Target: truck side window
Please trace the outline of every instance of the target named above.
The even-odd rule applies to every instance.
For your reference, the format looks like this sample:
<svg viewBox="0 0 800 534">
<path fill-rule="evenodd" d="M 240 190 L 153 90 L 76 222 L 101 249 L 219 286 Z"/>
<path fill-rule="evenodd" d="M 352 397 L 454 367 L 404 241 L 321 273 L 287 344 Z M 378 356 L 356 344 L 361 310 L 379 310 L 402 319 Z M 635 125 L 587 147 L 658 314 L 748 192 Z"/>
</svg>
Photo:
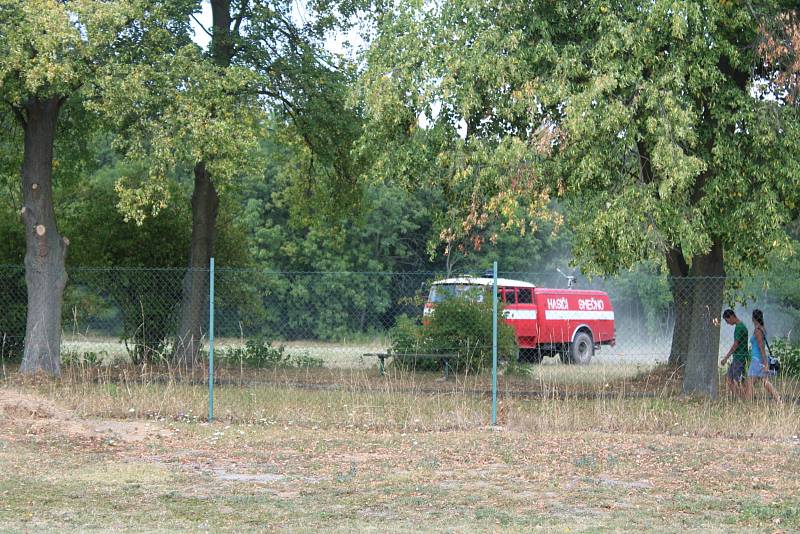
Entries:
<svg viewBox="0 0 800 534">
<path fill-rule="evenodd" d="M 523 303 L 527 304 L 532 303 L 532 292 L 530 288 L 518 288 L 518 303 Z"/>
<path fill-rule="evenodd" d="M 516 297 L 515 288 L 507 288 L 505 289 L 504 290 L 505 298 L 505 302 L 509 304 L 513 304 L 516 303 Z"/>
</svg>

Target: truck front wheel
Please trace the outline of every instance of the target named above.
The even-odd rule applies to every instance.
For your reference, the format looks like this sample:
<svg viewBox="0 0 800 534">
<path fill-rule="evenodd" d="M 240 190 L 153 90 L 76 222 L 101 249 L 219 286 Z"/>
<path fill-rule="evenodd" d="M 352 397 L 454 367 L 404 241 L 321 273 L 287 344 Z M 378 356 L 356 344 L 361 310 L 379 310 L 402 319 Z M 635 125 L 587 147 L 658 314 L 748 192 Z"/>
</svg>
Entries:
<svg viewBox="0 0 800 534">
<path fill-rule="evenodd" d="M 585 365 L 589 364 L 594 354 L 594 344 L 591 335 L 586 332 L 579 332 L 575 337 L 573 341 L 569 346 L 562 360 L 565 363 Z"/>
</svg>

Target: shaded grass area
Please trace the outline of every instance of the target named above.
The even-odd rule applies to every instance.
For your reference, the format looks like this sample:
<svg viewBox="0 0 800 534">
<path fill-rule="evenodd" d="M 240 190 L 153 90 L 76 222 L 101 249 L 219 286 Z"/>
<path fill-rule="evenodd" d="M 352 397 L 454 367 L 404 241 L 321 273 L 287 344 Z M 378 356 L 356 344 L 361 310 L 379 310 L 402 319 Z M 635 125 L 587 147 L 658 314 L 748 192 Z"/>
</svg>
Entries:
<svg viewBox="0 0 800 534">
<path fill-rule="evenodd" d="M 0 414 L 0 531 L 82 530 L 159 531 L 197 530 L 228 531 L 441 531 L 576 532 L 621 531 L 754 532 L 795 531 L 800 528 L 800 487 L 796 466 L 800 456 L 800 443 L 791 439 L 694 438 L 653 433 L 551 430 L 540 432 L 478 429 L 431 432 L 299 428 L 293 425 L 162 422 L 152 423 L 169 434 L 117 445 L 102 437 L 66 437 L 54 425 L 32 431 L 28 421 Z M 743 460 L 744 455 L 763 459 L 757 463 Z"/>
<path fill-rule="evenodd" d="M 294 425 L 314 429 L 364 429 L 376 431 L 432 431 L 481 429 L 491 423 L 491 402 L 490 375 L 456 376 L 446 380 L 438 373 L 390 372 L 383 378 L 370 371 L 315 369 L 288 369 L 280 370 L 250 370 L 242 383 L 227 375 L 215 389 L 215 417 L 219 420 L 239 424 Z M 747 402 L 727 399 L 724 395 L 717 401 L 686 399 L 676 395 L 681 381 L 667 368 L 628 379 L 575 386 L 522 377 L 502 377 L 499 388 L 498 425 L 522 432 L 570 431 L 653 432 L 675 435 L 780 438 L 800 434 L 800 405 L 792 399 L 798 388 L 794 381 L 778 382 L 788 401 L 776 404 L 763 397 Z M 190 421 L 203 422 L 208 414 L 208 385 L 199 380 L 138 368 L 68 368 L 61 380 L 26 379 L 16 375 L 0 384 L 58 402 L 81 417 Z"/>
</svg>

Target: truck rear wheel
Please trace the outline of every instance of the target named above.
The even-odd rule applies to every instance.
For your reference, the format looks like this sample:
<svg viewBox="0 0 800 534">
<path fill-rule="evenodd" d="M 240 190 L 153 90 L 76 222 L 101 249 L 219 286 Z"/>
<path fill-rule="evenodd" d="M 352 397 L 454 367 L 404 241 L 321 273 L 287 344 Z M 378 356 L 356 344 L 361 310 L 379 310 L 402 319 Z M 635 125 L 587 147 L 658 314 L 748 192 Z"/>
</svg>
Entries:
<svg viewBox="0 0 800 534">
<path fill-rule="evenodd" d="M 562 355 L 562 362 L 572 364 L 585 365 L 589 364 L 594 354 L 594 344 L 591 335 L 586 332 L 579 332 L 575 337 L 573 341 Z"/>
</svg>

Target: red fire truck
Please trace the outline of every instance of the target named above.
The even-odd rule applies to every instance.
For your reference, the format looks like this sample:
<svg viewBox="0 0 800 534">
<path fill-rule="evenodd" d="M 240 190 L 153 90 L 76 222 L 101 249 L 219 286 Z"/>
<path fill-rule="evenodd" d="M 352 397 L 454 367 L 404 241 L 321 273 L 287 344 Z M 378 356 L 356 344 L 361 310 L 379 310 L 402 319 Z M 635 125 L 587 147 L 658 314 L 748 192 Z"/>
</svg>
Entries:
<svg viewBox="0 0 800 534">
<path fill-rule="evenodd" d="M 541 288 L 527 282 L 498 278 L 498 300 L 502 303 L 505 322 L 512 326 L 516 334 L 520 361 L 539 363 L 544 356 L 559 355 L 562 362 L 570 364 L 588 364 L 596 351 L 602 346 L 615 344 L 614 312 L 609 297 L 605 292 L 594 290 Z M 431 316 L 437 303 L 449 297 L 469 298 L 480 301 L 487 296 L 493 284 L 493 279 L 486 277 L 460 277 L 441 280 L 433 283 L 424 310 L 424 316 Z"/>
</svg>

